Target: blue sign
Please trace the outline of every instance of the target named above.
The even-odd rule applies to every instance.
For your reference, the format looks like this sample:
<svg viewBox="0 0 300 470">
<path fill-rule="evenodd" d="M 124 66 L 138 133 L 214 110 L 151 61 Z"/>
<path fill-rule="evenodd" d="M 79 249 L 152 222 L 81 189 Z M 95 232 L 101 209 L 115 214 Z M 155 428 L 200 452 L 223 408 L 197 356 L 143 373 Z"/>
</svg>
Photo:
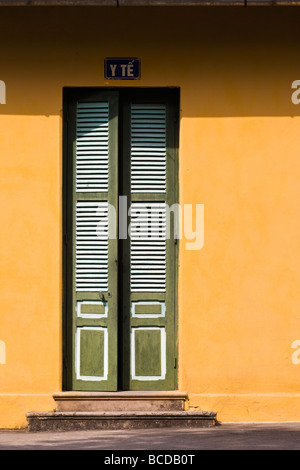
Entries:
<svg viewBox="0 0 300 470">
<path fill-rule="evenodd" d="M 130 80 L 139 79 L 141 71 L 140 62 L 139 58 L 132 57 L 134 58 L 106 58 L 104 64 L 104 72 L 105 78 L 109 79 Z"/>
</svg>

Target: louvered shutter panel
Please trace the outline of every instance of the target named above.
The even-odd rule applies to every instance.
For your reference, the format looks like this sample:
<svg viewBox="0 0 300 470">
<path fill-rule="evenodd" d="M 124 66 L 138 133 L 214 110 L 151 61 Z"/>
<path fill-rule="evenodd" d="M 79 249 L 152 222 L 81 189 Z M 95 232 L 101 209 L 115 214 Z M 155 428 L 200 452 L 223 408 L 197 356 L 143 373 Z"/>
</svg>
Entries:
<svg viewBox="0 0 300 470">
<path fill-rule="evenodd" d="M 117 247 L 116 240 L 110 240 L 108 236 L 109 226 L 109 204 L 117 205 L 117 104 L 115 94 L 98 94 L 97 99 L 89 101 L 79 100 L 75 103 L 72 124 L 75 129 L 75 137 L 73 163 L 74 170 L 73 193 L 73 232 L 74 236 L 73 247 L 74 272 L 73 289 L 73 351 L 74 359 L 72 387 L 75 390 L 117 390 L 117 273 L 115 264 L 110 259 L 117 259 Z"/>
<path fill-rule="evenodd" d="M 130 110 L 130 258 L 130 389 L 162 389 L 174 388 L 174 278 L 173 261 L 169 255 L 174 247 L 174 240 L 167 240 L 167 231 L 170 183 L 174 174 L 173 161 L 167 158 L 170 141 L 169 129 L 172 125 L 168 116 L 168 106 L 164 103 L 131 103 Z"/>
<path fill-rule="evenodd" d="M 108 119 L 109 107 L 108 102 L 98 103 L 100 102 L 94 102 L 90 103 L 78 103 L 77 108 L 76 135 L 76 188 L 77 192 L 108 192 L 108 156 L 109 134 L 109 124 Z"/>
<path fill-rule="evenodd" d="M 134 193 L 164 193 L 166 190 L 166 107 L 163 105 L 132 105 L 131 110 L 131 191 Z"/>
<path fill-rule="evenodd" d="M 76 292 L 108 292 L 108 202 L 95 202 L 77 201 L 76 206 Z"/>
<path fill-rule="evenodd" d="M 144 203 L 133 202 L 131 208 L 131 255 L 130 259 L 131 283 L 131 292 L 165 292 L 166 288 L 166 204 L 157 202 L 152 203 L 142 202 Z"/>
</svg>

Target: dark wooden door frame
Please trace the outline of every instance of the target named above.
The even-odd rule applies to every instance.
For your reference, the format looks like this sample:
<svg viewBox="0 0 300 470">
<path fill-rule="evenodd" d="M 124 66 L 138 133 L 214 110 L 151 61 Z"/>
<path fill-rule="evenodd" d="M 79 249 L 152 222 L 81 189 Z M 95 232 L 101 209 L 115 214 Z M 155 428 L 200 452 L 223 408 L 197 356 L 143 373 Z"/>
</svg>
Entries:
<svg viewBox="0 0 300 470">
<path fill-rule="evenodd" d="M 142 98 L 146 101 L 153 99 L 157 100 L 158 95 L 174 105 L 173 114 L 175 120 L 174 125 L 174 133 L 173 137 L 174 145 L 174 153 L 176 157 L 176 163 L 175 174 L 177 185 L 174 189 L 174 202 L 178 200 L 179 196 L 178 185 L 178 165 L 179 107 L 180 95 L 179 88 L 145 88 L 127 87 L 117 88 L 113 87 L 101 88 L 65 88 L 63 91 L 63 241 L 63 345 L 63 390 L 72 390 L 72 380 L 70 372 L 70 362 L 73 354 L 72 349 L 72 341 L 70 333 L 72 330 L 72 321 L 69 309 L 68 291 L 71 287 L 71 281 L 68 269 L 68 260 L 70 256 L 70 251 L 72 248 L 68 242 L 68 228 L 72 211 L 68 209 L 68 200 L 72 185 L 72 174 L 73 170 L 71 160 L 69 156 L 70 149 L 73 145 L 74 136 L 70 133 L 69 124 L 69 105 L 71 97 L 83 96 L 86 92 L 113 91 L 117 91 L 119 95 L 121 122 L 123 121 L 122 116 L 124 108 L 124 103 L 129 100 L 130 96 L 137 98 Z M 121 353 L 127 348 L 124 344 L 124 329 L 126 329 L 126 322 L 119 325 L 120 330 L 119 339 L 119 361 L 122 366 L 118 368 L 118 389 L 128 389 L 129 379 L 129 375 L 128 360 L 124 359 L 125 355 Z M 177 379 L 177 365 L 178 345 L 177 328 L 178 318 L 177 295 L 178 275 L 177 271 L 178 261 L 178 247 L 179 243 L 177 241 L 174 253 L 175 258 L 174 287 L 174 298 L 176 299 L 174 307 L 174 323 L 175 327 L 174 336 L 174 379 L 175 390 L 178 386 Z M 124 150 L 123 127 L 119 127 L 119 166 L 122 174 L 126 176 L 126 167 L 123 157 Z M 124 185 L 124 179 L 120 180 L 121 188 L 121 194 L 126 193 L 126 189 Z M 123 282 L 123 293 L 122 290 L 118 302 L 124 302 L 124 290 L 125 286 Z M 122 246 L 124 246 L 124 240 L 119 241 L 119 247 L 123 254 Z M 120 267 L 118 272 L 121 273 Z"/>
</svg>

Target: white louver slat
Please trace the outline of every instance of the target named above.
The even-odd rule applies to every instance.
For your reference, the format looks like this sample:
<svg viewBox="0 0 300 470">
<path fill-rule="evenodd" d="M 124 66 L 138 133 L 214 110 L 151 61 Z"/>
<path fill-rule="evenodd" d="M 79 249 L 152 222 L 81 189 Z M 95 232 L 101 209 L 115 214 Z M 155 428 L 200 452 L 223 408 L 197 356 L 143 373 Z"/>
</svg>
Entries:
<svg viewBox="0 0 300 470">
<path fill-rule="evenodd" d="M 78 102 L 77 107 L 76 134 L 76 192 L 108 192 L 108 151 L 109 141 L 108 134 L 108 102 L 88 102 L 82 103 Z"/>
<path fill-rule="evenodd" d="M 130 243 L 130 280 L 132 292 L 165 292 L 166 288 L 166 208 L 165 203 L 156 202 L 146 203 L 133 202 L 131 208 Z"/>
<path fill-rule="evenodd" d="M 108 291 L 108 202 L 97 202 L 77 201 L 76 208 L 76 254 L 75 258 L 76 262 L 76 292 L 87 291 L 91 292 L 96 291 Z"/>
<path fill-rule="evenodd" d="M 166 190 L 166 111 L 165 106 L 148 104 L 142 105 L 134 103 L 131 107 L 131 192 L 136 193 L 164 193 Z"/>
</svg>

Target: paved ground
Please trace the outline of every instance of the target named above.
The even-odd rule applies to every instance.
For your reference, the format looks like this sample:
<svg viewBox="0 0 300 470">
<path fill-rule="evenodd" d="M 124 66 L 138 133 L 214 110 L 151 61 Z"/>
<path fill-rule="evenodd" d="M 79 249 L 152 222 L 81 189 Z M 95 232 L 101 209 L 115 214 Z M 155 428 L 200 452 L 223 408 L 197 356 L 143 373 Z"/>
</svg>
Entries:
<svg viewBox="0 0 300 470">
<path fill-rule="evenodd" d="M 300 450 L 300 422 L 298 423 L 247 424 L 226 424 L 206 429 L 165 429 L 110 431 L 39 432 L 35 433 L 24 430 L 17 431 L 13 430 L 0 430 L 0 450 L 102 450 L 101 459 L 112 455 L 112 451 L 124 451 L 124 455 L 129 455 L 127 451 L 147 451 L 145 455 L 152 451 L 177 451 L 183 453 L 190 450 L 198 451 L 203 450 Z M 122 452 L 114 454 L 120 456 Z"/>
</svg>

